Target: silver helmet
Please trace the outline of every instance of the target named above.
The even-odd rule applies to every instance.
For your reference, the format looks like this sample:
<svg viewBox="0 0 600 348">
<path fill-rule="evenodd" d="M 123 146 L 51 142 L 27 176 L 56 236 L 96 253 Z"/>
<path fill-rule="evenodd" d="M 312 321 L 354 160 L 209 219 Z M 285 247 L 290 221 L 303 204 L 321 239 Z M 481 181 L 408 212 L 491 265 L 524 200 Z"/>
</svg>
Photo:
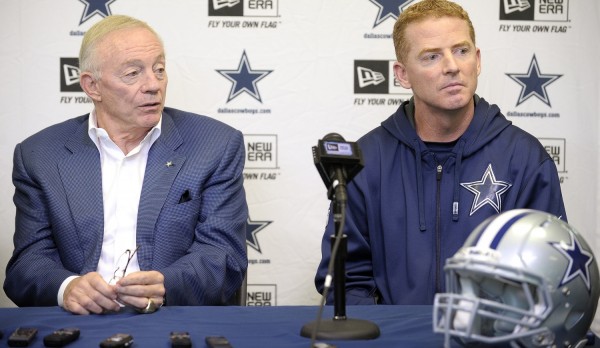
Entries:
<svg viewBox="0 0 600 348">
<path fill-rule="evenodd" d="M 551 214 L 529 209 L 515 209 L 489 218 L 474 229 L 460 250 L 446 261 L 447 292 L 436 294 L 434 302 L 433 317 L 433 332 L 445 333 L 445 345 L 449 346 L 450 338 L 455 338 L 464 344 L 485 344 L 508 343 L 514 347 L 584 347 L 587 334 L 594 317 L 600 293 L 600 278 L 595 257 L 583 237 L 568 224 Z"/>
</svg>

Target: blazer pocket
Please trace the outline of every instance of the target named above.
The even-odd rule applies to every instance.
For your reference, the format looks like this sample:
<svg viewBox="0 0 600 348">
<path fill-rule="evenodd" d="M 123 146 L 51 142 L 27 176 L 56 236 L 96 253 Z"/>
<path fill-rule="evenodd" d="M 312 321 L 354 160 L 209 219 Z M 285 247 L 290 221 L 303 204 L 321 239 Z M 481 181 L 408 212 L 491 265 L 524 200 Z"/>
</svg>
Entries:
<svg viewBox="0 0 600 348">
<path fill-rule="evenodd" d="M 164 219 L 172 221 L 177 221 L 186 220 L 192 218 L 197 219 L 199 215 L 202 201 L 201 197 L 181 203 L 165 206 L 162 211 L 160 215 L 160 219 Z"/>
</svg>

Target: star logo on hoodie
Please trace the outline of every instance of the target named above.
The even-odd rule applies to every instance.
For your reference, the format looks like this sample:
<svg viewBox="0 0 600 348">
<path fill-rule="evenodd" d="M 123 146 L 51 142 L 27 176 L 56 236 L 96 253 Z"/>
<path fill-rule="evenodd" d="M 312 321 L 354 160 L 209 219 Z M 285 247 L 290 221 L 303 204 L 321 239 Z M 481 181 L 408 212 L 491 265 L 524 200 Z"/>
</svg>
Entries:
<svg viewBox="0 0 600 348">
<path fill-rule="evenodd" d="M 498 213 L 500 213 L 502 205 L 502 195 L 513 185 L 507 182 L 496 180 L 496 178 L 491 164 L 489 164 L 482 177 L 481 180 L 467 183 L 461 183 L 460 185 L 468 190 L 475 195 L 470 212 L 470 217 L 479 209 L 486 205 L 490 205 Z"/>
</svg>

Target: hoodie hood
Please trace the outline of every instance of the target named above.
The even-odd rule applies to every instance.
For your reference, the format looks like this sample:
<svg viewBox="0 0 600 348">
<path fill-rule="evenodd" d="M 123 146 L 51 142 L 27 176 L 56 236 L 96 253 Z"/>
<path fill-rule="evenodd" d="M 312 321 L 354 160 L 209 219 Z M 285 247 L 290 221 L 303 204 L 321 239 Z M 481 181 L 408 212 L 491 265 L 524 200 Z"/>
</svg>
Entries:
<svg viewBox="0 0 600 348">
<path fill-rule="evenodd" d="M 475 94 L 475 107 L 473 119 L 465 132 L 457 141 L 452 151 L 456 159 L 454 174 L 453 213 L 453 220 L 458 222 L 458 214 L 459 179 L 462 169 L 462 159 L 470 156 L 491 141 L 507 127 L 512 124 L 501 113 L 497 105 L 492 105 Z M 427 147 L 417 134 L 414 124 L 414 102 L 412 97 L 410 101 L 404 102 L 392 116 L 382 122 L 381 126 L 400 142 L 413 149 L 416 161 L 416 173 L 418 196 L 418 203 L 420 226 L 420 230 L 424 232 L 427 228 L 425 217 L 422 168 L 422 157 L 429 151 Z"/>
<path fill-rule="evenodd" d="M 491 105 L 485 99 L 475 95 L 475 108 L 473 120 L 463 135 L 457 140 L 457 146 L 452 150 L 455 154 L 459 143 L 463 142 L 462 156 L 466 158 L 488 143 L 507 127 L 512 124 L 501 113 L 497 105 Z M 417 134 L 414 125 L 414 105 L 412 97 L 411 100 L 404 102 L 393 115 L 381 123 L 382 127 L 392 134 L 396 138 L 401 142 L 414 149 L 423 152 L 427 150 L 426 146 Z M 415 142 L 419 143 L 419 147 L 415 147 Z"/>
</svg>

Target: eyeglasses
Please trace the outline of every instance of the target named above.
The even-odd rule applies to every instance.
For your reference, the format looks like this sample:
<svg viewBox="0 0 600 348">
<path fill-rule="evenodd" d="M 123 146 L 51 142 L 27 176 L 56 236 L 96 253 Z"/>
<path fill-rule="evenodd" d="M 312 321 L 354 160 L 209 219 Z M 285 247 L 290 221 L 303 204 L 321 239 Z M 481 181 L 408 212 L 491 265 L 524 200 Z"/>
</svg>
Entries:
<svg viewBox="0 0 600 348">
<path fill-rule="evenodd" d="M 132 251 L 128 249 L 120 256 L 117 263 L 117 267 L 113 275 L 108 284 L 111 285 L 115 285 L 117 281 L 124 277 L 126 273 L 127 268 L 131 260 L 134 256 L 139 248 L 139 246 L 135 246 L 137 247 Z M 121 266 L 125 260 L 125 264 L 122 268 Z M 126 262 L 125 259 L 123 259 L 126 258 Z"/>
</svg>

